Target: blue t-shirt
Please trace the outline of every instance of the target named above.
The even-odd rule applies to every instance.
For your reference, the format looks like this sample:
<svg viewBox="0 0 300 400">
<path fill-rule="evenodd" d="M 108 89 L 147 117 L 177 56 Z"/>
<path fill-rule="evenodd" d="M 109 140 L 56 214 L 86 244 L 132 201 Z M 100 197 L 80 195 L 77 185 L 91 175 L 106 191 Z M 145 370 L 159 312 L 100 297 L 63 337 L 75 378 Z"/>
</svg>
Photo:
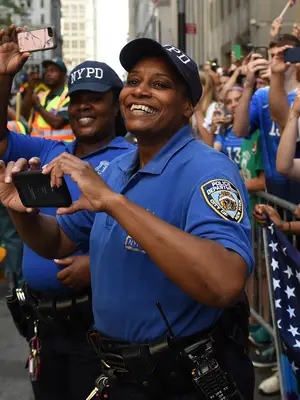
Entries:
<svg viewBox="0 0 300 400">
<path fill-rule="evenodd" d="M 175 134 L 169 141 L 147 165 L 136 173 L 139 163 L 138 150 L 122 156 L 112 162 L 103 177 L 111 188 L 168 223 L 198 237 L 213 240 L 241 255 L 246 262 L 250 273 L 253 267 L 253 255 L 251 247 L 250 226 L 247 214 L 247 191 L 236 166 L 223 154 L 193 139 L 190 127 L 185 127 Z M 102 212 L 94 214 L 87 211 L 81 211 L 75 214 L 59 216 L 58 220 L 62 228 L 75 244 L 86 251 L 90 248 L 93 303 L 93 311 L 96 329 L 110 336 L 131 341 L 141 341 L 150 340 L 167 334 L 166 326 L 156 306 L 159 300 L 176 335 L 189 335 L 209 327 L 221 316 L 221 310 L 205 306 L 196 301 L 170 280 L 149 257 L 135 240 L 110 216 Z"/>
<path fill-rule="evenodd" d="M 280 139 L 279 127 L 275 122 L 271 120 L 270 114 L 268 97 L 270 88 L 268 87 L 257 90 L 253 96 L 250 105 L 250 134 L 254 133 L 257 129 L 261 129 L 261 144 L 265 177 L 268 191 L 289 201 L 299 203 L 300 195 L 300 185 L 288 179 L 276 171 L 276 157 Z M 289 104 L 291 105 L 296 95 L 296 90 L 287 95 Z M 300 144 L 297 144 L 296 157 L 300 158 Z"/>
<path fill-rule="evenodd" d="M 3 162 L 15 161 L 22 157 L 28 160 L 33 157 L 40 157 L 42 166 L 48 163 L 63 152 L 68 152 L 73 154 L 76 146 L 76 142 L 68 143 L 22 135 L 8 131 L 7 133 L 8 141 L 8 148 L 3 158 Z M 68 287 L 62 284 L 57 280 L 56 275 L 63 267 L 58 265 L 53 261 L 42 258 L 24 244 L 23 263 L 22 265 L 24 278 L 28 283 L 31 288 L 41 291 L 69 291 Z M 93 166 L 99 174 L 102 174 L 112 160 L 118 156 L 135 148 L 136 147 L 126 142 L 125 138 L 117 137 L 106 146 L 82 158 Z M 73 201 L 77 200 L 80 195 L 80 191 L 76 183 L 74 183 L 68 175 L 65 178 Z M 42 212 L 47 215 L 56 215 L 56 208 L 43 208 Z M 79 255 L 84 253 L 75 253 Z"/>
<path fill-rule="evenodd" d="M 226 155 L 234 162 L 238 165 L 239 169 L 240 167 L 240 159 L 241 149 L 243 138 L 236 137 L 233 131 L 233 127 L 231 126 L 217 135 L 215 142 L 221 143 L 222 147 L 222 152 Z"/>
</svg>

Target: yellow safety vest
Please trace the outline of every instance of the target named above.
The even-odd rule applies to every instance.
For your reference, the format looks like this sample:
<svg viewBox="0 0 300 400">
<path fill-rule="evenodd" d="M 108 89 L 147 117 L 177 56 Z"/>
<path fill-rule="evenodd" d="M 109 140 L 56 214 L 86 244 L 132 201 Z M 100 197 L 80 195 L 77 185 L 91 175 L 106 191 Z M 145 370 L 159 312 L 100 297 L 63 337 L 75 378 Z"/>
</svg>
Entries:
<svg viewBox="0 0 300 400">
<path fill-rule="evenodd" d="M 54 130 L 43 118 L 40 113 L 36 112 L 34 120 L 31 126 L 31 136 L 39 137 L 56 140 L 61 140 L 70 142 L 75 139 L 73 132 L 69 124 L 58 130 Z M 64 90 L 60 96 L 57 96 L 48 103 L 46 107 L 46 99 L 51 90 L 44 92 L 39 95 L 40 99 L 40 105 L 50 112 L 54 110 L 58 110 L 63 107 L 67 104 L 69 99 L 66 95 L 68 91 L 68 87 L 65 87 Z"/>
<path fill-rule="evenodd" d="M 26 129 L 22 122 L 14 120 L 12 121 L 8 121 L 7 126 L 7 128 L 11 131 L 19 133 L 26 135 Z"/>
</svg>

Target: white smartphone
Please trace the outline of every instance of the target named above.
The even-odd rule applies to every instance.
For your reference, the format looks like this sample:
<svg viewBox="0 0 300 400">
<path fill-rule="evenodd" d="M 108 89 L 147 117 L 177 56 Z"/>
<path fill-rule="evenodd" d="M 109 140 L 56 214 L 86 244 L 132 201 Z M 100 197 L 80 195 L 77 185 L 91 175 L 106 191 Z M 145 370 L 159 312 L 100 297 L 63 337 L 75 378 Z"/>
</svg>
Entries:
<svg viewBox="0 0 300 400">
<path fill-rule="evenodd" d="M 35 29 L 19 32 L 17 35 L 19 50 L 21 53 L 28 52 L 44 51 L 56 48 L 57 44 L 55 28 L 51 26 L 49 27 Z"/>
</svg>

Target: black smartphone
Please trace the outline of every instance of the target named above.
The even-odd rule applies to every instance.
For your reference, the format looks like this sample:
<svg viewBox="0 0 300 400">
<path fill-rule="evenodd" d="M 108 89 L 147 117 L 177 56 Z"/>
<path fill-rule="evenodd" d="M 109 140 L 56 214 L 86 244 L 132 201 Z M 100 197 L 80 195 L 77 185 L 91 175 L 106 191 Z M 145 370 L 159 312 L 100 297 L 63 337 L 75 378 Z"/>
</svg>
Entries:
<svg viewBox="0 0 300 400">
<path fill-rule="evenodd" d="M 296 48 L 291 48 L 286 50 L 284 54 L 284 60 L 285 62 L 294 63 L 300 63 L 300 47 L 294 47 Z"/>
<path fill-rule="evenodd" d="M 51 188 L 50 183 L 50 175 L 43 174 L 41 170 L 37 171 L 23 171 L 11 176 L 13 181 L 13 182 L 18 192 L 23 205 L 28 208 L 59 207 L 67 207 L 71 205 L 72 201 L 69 190 L 64 179 L 63 180 L 63 185 L 58 188 Z"/>
<path fill-rule="evenodd" d="M 264 46 L 259 46 L 261 47 L 254 47 L 254 53 L 259 54 L 265 59 L 268 60 L 269 56 L 268 58 L 268 48 Z"/>
</svg>

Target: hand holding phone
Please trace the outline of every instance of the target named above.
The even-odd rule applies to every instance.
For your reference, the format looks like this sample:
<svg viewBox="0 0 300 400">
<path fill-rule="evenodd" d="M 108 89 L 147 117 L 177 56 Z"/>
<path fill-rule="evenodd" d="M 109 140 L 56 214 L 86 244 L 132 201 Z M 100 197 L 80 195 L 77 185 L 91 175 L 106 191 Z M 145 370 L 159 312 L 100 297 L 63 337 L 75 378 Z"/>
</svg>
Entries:
<svg viewBox="0 0 300 400">
<path fill-rule="evenodd" d="M 0 75 L 9 75 L 13 76 L 19 72 L 30 55 L 30 53 L 26 52 L 22 54 L 19 51 L 17 40 L 17 34 L 21 32 L 21 29 L 11 25 L 9 28 L 5 29 L 0 32 Z"/>
</svg>

